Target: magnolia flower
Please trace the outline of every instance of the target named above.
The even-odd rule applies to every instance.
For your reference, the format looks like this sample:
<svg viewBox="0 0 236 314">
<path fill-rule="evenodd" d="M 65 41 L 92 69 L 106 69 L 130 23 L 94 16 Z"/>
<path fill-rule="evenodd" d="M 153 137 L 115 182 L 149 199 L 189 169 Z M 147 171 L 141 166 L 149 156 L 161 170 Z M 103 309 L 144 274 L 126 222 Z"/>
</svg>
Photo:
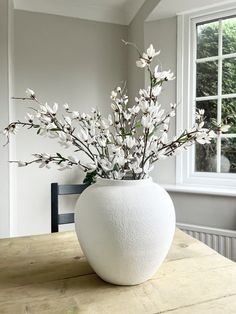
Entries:
<svg viewBox="0 0 236 314">
<path fill-rule="evenodd" d="M 117 96 L 117 92 L 113 91 L 112 90 L 110 98 L 113 100 L 115 100 Z"/>
<path fill-rule="evenodd" d="M 158 85 L 154 87 L 153 87 L 152 91 L 152 95 L 155 97 L 158 97 L 156 96 L 160 95 L 162 88 L 163 87 Z"/>
<path fill-rule="evenodd" d="M 84 140 L 84 142 L 88 141 L 89 135 L 88 130 L 86 129 L 82 129 L 81 127 L 79 134 L 78 132 L 77 136 L 79 139 L 79 140 L 83 142 Z"/>
<path fill-rule="evenodd" d="M 144 68 L 147 64 L 147 61 L 145 59 L 141 58 L 141 59 L 136 61 L 136 66 L 140 68 Z"/>
<path fill-rule="evenodd" d="M 113 122 L 110 114 L 106 120 L 106 118 L 102 118 L 101 121 L 101 126 L 103 129 L 107 129 L 111 126 Z"/>
<path fill-rule="evenodd" d="M 61 132 L 57 133 L 59 134 L 59 144 L 65 148 L 69 148 L 72 142 L 71 136 L 68 134 L 63 133 L 65 132 Z"/>
<path fill-rule="evenodd" d="M 142 173 L 142 168 L 140 166 L 138 161 L 136 161 L 131 164 L 129 166 L 130 169 L 134 171 L 133 172 L 136 174 L 138 174 Z"/>
<path fill-rule="evenodd" d="M 85 167 L 86 165 L 86 169 L 87 168 L 89 169 L 86 171 L 91 172 L 92 172 L 96 170 L 97 166 L 97 164 L 95 163 L 86 163 Z"/>
<path fill-rule="evenodd" d="M 67 103 L 63 105 L 65 110 L 65 111 L 69 111 L 69 105 Z"/>
<path fill-rule="evenodd" d="M 123 143 L 123 141 L 122 136 L 118 135 L 115 137 L 116 142 L 118 145 L 122 145 Z"/>
<path fill-rule="evenodd" d="M 140 107 L 138 106 L 133 106 L 132 108 L 128 108 L 129 112 L 133 115 L 135 115 L 139 113 L 140 109 Z"/>
<path fill-rule="evenodd" d="M 162 135 L 160 139 L 160 141 L 164 144 L 166 144 L 168 141 L 168 135 L 166 131 L 163 131 Z"/>
<path fill-rule="evenodd" d="M 127 112 L 123 112 L 124 119 L 128 121 L 129 119 L 130 121 L 131 115 L 131 114 Z"/>
<path fill-rule="evenodd" d="M 150 115 L 145 115 L 147 116 L 143 116 L 141 122 L 142 126 L 147 129 L 149 129 L 153 127 L 153 123 L 152 119 Z"/>
<path fill-rule="evenodd" d="M 18 127 L 15 123 L 10 124 L 7 128 L 6 128 L 2 131 L 3 135 L 8 136 L 10 135 L 8 134 L 12 134 L 16 135 Z"/>
<path fill-rule="evenodd" d="M 40 105 L 40 109 L 39 114 L 42 115 L 46 115 L 48 112 L 46 107 L 47 103 L 46 103 L 44 107 L 44 105 Z"/>
<path fill-rule="evenodd" d="M 152 171 L 154 167 L 152 165 L 150 168 L 150 161 L 148 160 L 144 165 L 143 170 L 145 174 L 147 174 Z"/>
<path fill-rule="evenodd" d="M 79 162 L 77 157 L 73 155 L 69 156 L 68 155 L 68 160 L 73 163 L 75 164 L 79 164 L 77 163 Z"/>
<path fill-rule="evenodd" d="M 129 149 L 130 149 L 134 146 L 136 142 L 135 138 L 131 137 L 132 136 L 127 136 L 124 142 Z"/>
<path fill-rule="evenodd" d="M 52 108 L 51 108 L 46 102 L 45 107 L 47 111 L 48 112 L 52 115 L 55 115 L 57 113 L 58 109 L 58 104 L 56 103 L 55 102 Z"/>
<path fill-rule="evenodd" d="M 104 171 L 108 172 L 112 171 L 113 167 L 112 161 L 111 163 L 109 160 L 103 158 L 103 160 L 102 158 L 99 162 L 101 166 Z"/>
<path fill-rule="evenodd" d="M 160 54 L 160 49 L 159 51 L 155 51 L 155 50 L 152 44 L 151 44 L 147 50 L 146 54 L 149 59 L 151 59 Z"/>
<path fill-rule="evenodd" d="M 150 97 L 150 88 L 149 86 L 148 90 L 144 89 L 140 89 L 139 91 L 139 95 L 144 98 L 147 99 Z"/>
<path fill-rule="evenodd" d="M 228 132 L 231 127 L 230 125 L 222 125 L 220 128 L 220 129 L 223 133 Z"/>
<path fill-rule="evenodd" d="M 98 144 L 102 147 L 106 147 L 107 143 L 107 139 L 105 138 L 99 137 L 97 140 Z"/>
<path fill-rule="evenodd" d="M 17 161 L 18 167 L 23 167 L 27 166 L 27 163 L 22 161 L 18 161 L 18 163 Z"/>
<path fill-rule="evenodd" d="M 25 92 L 26 94 L 29 98 L 33 98 L 34 100 L 35 96 L 35 92 L 31 89 L 27 88 Z"/>
<path fill-rule="evenodd" d="M 199 144 L 210 144 L 210 136 L 209 138 L 208 134 L 204 133 L 197 133 L 196 140 Z"/>
<path fill-rule="evenodd" d="M 72 114 L 72 118 L 75 119 L 79 118 L 80 115 L 78 111 L 73 111 Z"/>
<path fill-rule="evenodd" d="M 27 116 L 25 117 L 26 121 L 30 122 L 28 123 L 33 123 L 34 117 L 34 115 L 27 113 Z"/>
<path fill-rule="evenodd" d="M 138 106 L 139 106 L 139 107 L 143 113 L 147 113 L 149 108 L 149 102 L 147 101 L 141 101 Z"/>
<path fill-rule="evenodd" d="M 170 70 L 166 71 L 158 71 L 159 66 L 156 66 L 154 71 L 154 75 L 155 79 L 156 79 L 160 81 L 165 81 L 163 80 L 168 81 L 173 80 L 175 79 L 174 75 Z"/>
<path fill-rule="evenodd" d="M 41 116 L 40 117 L 40 121 L 45 124 L 48 125 L 50 123 L 51 123 L 52 120 L 51 117 L 45 116 L 47 115 L 43 115 Z"/>
<path fill-rule="evenodd" d="M 204 109 L 197 109 L 195 116 L 196 120 L 202 120 L 204 115 L 205 111 Z"/>
<path fill-rule="evenodd" d="M 113 165 L 114 167 L 116 163 L 117 164 L 120 166 L 124 166 L 125 162 L 126 162 L 125 155 L 123 149 L 120 149 L 120 150 L 115 156 L 113 160 Z"/>
<path fill-rule="evenodd" d="M 113 178 L 116 180 L 121 180 L 122 179 L 124 175 L 120 172 L 116 171 L 114 171 L 113 174 Z"/>
</svg>

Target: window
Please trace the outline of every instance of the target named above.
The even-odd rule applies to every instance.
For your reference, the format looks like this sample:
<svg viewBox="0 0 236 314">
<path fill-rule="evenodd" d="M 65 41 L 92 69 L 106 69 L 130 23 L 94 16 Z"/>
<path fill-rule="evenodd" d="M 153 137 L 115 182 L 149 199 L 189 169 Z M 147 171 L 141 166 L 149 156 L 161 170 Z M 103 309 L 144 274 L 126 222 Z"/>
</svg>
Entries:
<svg viewBox="0 0 236 314">
<path fill-rule="evenodd" d="M 196 108 L 205 110 L 206 119 L 205 124 L 207 128 L 211 125 L 230 125 L 231 127 L 225 132 L 218 132 L 212 143 L 204 146 L 197 144 L 187 153 L 183 156 L 177 158 L 177 183 L 196 183 L 225 186 L 236 186 L 236 9 L 232 9 L 225 11 L 216 10 L 219 12 L 212 14 L 207 14 L 203 11 L 199 13 L 199 17 L 195 12 L 194 16 L 186 15 L 179 16 L 178 23 L 178 58 L 177 83 L 178 103 L 182 103 L 177 113 L 177 129 L 188 128 L 194 123 L 194 115 Z"/>
</svg>

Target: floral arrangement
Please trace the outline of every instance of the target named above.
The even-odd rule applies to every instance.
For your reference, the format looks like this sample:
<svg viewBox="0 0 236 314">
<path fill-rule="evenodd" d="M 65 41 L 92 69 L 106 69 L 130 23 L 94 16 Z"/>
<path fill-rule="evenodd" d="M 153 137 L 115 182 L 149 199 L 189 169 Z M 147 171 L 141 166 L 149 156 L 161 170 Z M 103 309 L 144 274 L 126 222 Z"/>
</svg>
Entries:
<svg viewBox="0 0 236 314">
<path fill-rule="evenodd" d="M 134 180 L 143 179 L 149 176 L 155 162 L 174 155 L 178 152 L 197 142 L 201 144 L 209 143 L 214 132 L 204 127 L 204 110 L 197 110 L 196 115 L 196 122 L 190 130 L 185 130 L 179 135 L 169 139 L 168 135 L 171 119 L 176 115 L 176 104 L 171 104 L 168 113 L 163 109 L 158 101 L 163 85 L 175 78 L 171 71 L 161 71 L 158 65 L 152 68 L 153 59 L 161 52 L 155 50 L 152 44 L 143 55 L 137 50 L 140 58 L 136 62 L 137 67 L 148 70 L 150 84 L 147 89 L 141 89 L 133 104 L 130 104 L 125 86 L 117 88 L 111 92 L 111 106 L 112 112 L 106 117 L 102 116 L 98 109 L 93 108 L 90 113 L 81 113 L 77 111 L 71 111 L 68 104 L 64 104 L 65 115 L 59 116 L 57 102 L 53 105 L 43 104 L 38 100 L 34 91 L 30 89 L 26 90 L 27 97 L 14 99 L 33 100 L 37 106 L 33 108 L 31 113 L 27 113 L 26 121 L 16 121 L 9 124 L 3 132 L 8 138 L 11 133 L 16 134 L 18 127 L 25 127 L 36 131 L 38 136 L 45 136 L 58 141 L 63 148 L 74 147 L 74 155 L 67 156 L 57 153 L 53 156 L 46 153 L 33 153 L 34 159 L 30 161 L 16 161 L 20 167 L 27 166 L 34 163 L 38 163 L 40 168 L 49 168 L 52 163 L 56 164 L 60 170 L 76 167 L 80 167 L 91 177 L 98 177 L 120 180 L 129 178 Z M 86 154 L 85 158 L 80 154 Z"/>
</svg>

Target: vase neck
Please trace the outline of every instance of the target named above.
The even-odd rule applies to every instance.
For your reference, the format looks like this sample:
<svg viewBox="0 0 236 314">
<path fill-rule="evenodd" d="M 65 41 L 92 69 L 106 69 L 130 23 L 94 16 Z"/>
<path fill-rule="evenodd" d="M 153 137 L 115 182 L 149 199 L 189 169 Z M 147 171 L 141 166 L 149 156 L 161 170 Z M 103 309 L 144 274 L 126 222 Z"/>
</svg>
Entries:
<svg viewBox="0 0 236 314">
<path fill-rule="evenodd" d="M 98 185 L 113 186 L 130 186 L 145 185 L 152 182 L 152 178 L 143 179 L 137 180 L 119 180 L 109 179 L 101 178 L 97 178 L 96 184 L 97 183 Z"/>
</svg>

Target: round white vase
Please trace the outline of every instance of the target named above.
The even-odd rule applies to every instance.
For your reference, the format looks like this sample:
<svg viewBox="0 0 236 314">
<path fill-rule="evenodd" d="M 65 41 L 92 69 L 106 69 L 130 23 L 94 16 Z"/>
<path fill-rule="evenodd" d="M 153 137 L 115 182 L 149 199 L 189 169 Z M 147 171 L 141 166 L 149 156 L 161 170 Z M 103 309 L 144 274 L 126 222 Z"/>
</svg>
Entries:
<svg viewBox="0 0 236 314">
<path fill-rule="evenodd" d="M 120 180 L 98 179 L 96 183 L 90 186 L 81 194 L 76 205 L 75 218 L 75 225 L 78 238 L 83 251 L 91 266 L 98 275 L 104 280 L 111 283 L 119 285 L 134 285 L 139 284 L 151 278 L 155 273 L 165 258 L 171 245 L 175 229 L 175 213 L 173 204 L 171 199 L 167 192 L 160 186 L 152 181 L 152 179 L 136 180 Z"/>
</svg>

